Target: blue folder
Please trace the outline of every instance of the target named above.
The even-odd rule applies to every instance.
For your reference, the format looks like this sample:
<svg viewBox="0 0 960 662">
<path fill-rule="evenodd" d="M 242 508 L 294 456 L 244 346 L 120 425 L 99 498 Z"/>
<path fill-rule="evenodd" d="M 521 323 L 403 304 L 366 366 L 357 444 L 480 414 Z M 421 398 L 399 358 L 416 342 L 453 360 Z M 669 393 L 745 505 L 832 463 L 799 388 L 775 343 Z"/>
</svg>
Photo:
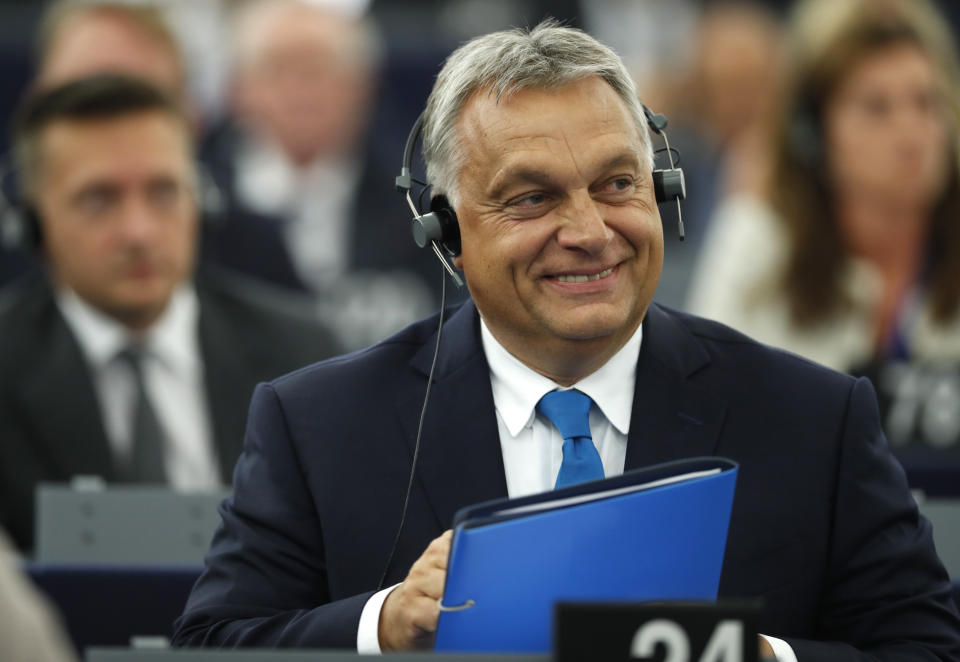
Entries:
<svg viewBox="0 0 960 662">
<path fill-rule="evenodd" d="M 712 457 L 678 461 L 630 471 L 616 477 L 517 499 L 501 499 L 466 508 L 457 513 L 435 645 L 437 651 L 478 652 L 548 652 L 551 646 L 553 605 L 558 601 L 609 601 L 716 600 L 737 474 L 737 464 L 729 459 Z"/>
</svg>

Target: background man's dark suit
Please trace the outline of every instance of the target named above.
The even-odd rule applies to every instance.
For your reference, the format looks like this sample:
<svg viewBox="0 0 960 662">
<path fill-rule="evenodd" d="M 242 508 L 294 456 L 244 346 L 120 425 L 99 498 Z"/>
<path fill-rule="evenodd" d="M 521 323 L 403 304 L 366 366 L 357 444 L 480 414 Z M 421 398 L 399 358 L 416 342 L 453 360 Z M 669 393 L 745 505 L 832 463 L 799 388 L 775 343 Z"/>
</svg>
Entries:
<svg viewBox="0 0 960 662">
<path fill-rule="evenodd" d="M 762 346 L 718 324 L 653 307 L 646 314 L 625 469 L 684 457 L 717 454 L 742 463 L 720 590 L 722 596 L 764 596 L 768 602 L 760 631 L 787 639 L 800 660 L 864 659 L 852 647 L 888 655 L 883 659 L 932 659 L 919 645 L 899 645 L 898 640 L 921 641 L 941 659 L 956 659 L 960 652 L 960 624 L 950 598 L 947 577 L 934 552 L 929 524 L 919 518 L 900 471 L 885 447 L 870 386 L 788 354 Z M 244 451 L 235 473 L 236 496 L 222 506 L 223 522 L 174 638 L 177 644 L 273 645 L 354 647 L 361 610 L 377 585 L 397 529 L 434 340 L 435 319 L 418 324 L 372 349 L 309 367 L 259 387 L 254 396 Z M 487 362 L 481 348 L 477 311 L 469 301 L 450 319 L 444 333 L 408 518 L 385 584 L 399 583 L 430 541 L 450 526 L 459 507 L 507 494 Z"/>
<path fill-rule="evenodd" d="M 116 476 L 93 381 L 77 341 L 58 310 L 49 281 L 39 272 L 5 290 L 0 302 L 0 509 L 0 521 L 23 550 L 32 547 L 34 486 L 41 481 L 64 481 L 76 474 L 95 474 L 111 480 Z M 250 396 L 256 384 L 335 353 L 336 349 L 325 330 L 274 302 L 267 301 L 262 286 L 241 288 L 242 283 L 207 271 L 195 278 L 199 305 L 199 334 L 211 424 L 222 481 L 228 482 L 240 450 Z"/>
<path fill-rule="evenodd" d="M 284 237 L 285 219 L 258 213 L 244 205 L 236 189 L 236 164 L 240 160 L 239 149 L 241 138 L 235 125 L 226 122 L 215 129 L 200 146 L 200 156 L 222 196 L 226 209 L 222 219 L 205 226 L 201 252 L 201 260 L 236 270 L 289 289 L 309 291 L 310 287 L 297 274 Z M 421 278 L 430 291 L 438 290 L 439 277 L 435 262 L 424 258 L 424 252 L 411 240 L 407 207 L 398 196 L 390 195 L 395 173 L 380 165 L 369 149 L 363 156 L 361 174 L 349 214 L 349 238 L 347 250 L 347 270 L 352 271 L 406 271 Z"/>
</svg>

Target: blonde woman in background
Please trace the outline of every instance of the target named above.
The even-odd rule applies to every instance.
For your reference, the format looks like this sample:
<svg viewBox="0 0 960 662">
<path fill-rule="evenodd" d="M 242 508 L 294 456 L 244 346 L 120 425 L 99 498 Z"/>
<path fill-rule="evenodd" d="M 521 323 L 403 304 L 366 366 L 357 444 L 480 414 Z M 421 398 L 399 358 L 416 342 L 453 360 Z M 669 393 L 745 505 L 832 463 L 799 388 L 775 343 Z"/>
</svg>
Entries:
<svg viewBox="0 0 960 662">
<path fill-rule="evenodd" d="M 772 167 L 766 197 L 733 197 L 720 206 L 691 291 L 690 311 L 727 323 L 758 339 L 788 349 L 836 369 L 872 376 L 878 389 L 888 435 L 894 443 L 960 449 L 960 230 L 960 209 L 958 60 L 949 30 L 927 0 L 810 0 L 799 3 L 792 20 L 792 72 L 772 144 Z"/>
</svg>

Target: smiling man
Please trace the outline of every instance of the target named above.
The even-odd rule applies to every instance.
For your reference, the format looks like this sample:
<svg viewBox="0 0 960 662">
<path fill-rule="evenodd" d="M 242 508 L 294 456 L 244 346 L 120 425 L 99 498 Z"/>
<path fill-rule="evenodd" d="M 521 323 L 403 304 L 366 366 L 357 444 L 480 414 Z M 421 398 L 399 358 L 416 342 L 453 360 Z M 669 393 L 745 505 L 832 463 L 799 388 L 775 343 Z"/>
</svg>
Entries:
<svg viewBox="0 0 960 662">
<path fill-rule="evenodd" d="M 648 142 L 613 88 L 599 76 L 590 76 L 554 89 L 521 89 L 504 99 L 481 88 L 465 105 L 458 125 L 466 162 L 454 193 L 464 249 L 456 264 L 463 269 L 474 300 L 494 338 L 529 367 L 563 385 L 571 385 L 603 366 L 634 334 L 652 298 L 659 278 L 663 256 L 661 224 L 654 200 Z"/>
<path fill-rule="evenodd" d="M 934 552 L 929 524 L 919 517 L 900 470 L 885 446 L 870 385 L 766 347 L 720 325 L 661 308 L 651 303 L 662 266 L 663 241 L 652 181 L 652 154 L 644 116 L 628 74 L 617 56 L 582 32 L 546 23 L 533 30 L 500 32 L 480 37 L 452 53 L 437 79 L 424 116 L 424 154 L 435 195 L 446 196 L 458 216 L 462 252 L 453 259 L 464 275 L 473 300 L 449 312 L 439 341 L 434 317 L 364 352 L 322 363 L 257 388 L 233 497 L 222 507 L 223 522 L 176 633 L 178 644 L 354 647 L 363 652 L 429 647 L 436 626 L 454 513 L 461 507 L 497 497 L 525 495 L 568 483 L 572 465 L 588 480 L 682 457 L 716 454 L 736 459 L 741 467 L 720 588 L 721 597 L 764 598 L 762 649 L 781 660 L 954 659 L 960 652 L 960 630 L 946 575 Z M 592 443 L 571 452 L 547 414 L 558 399 L 578 402 L 588 417 Z M 433 381 L 405 523 L 400 516 L 418 437 L 420 412 L 431 371 Z"/>
<path fill-rule="evenodd" d="M 336 351 L 325 330 L 273 302 L 260 290 L 242 291 L 241 284 L 209 269 L 194 273 L 200 214 L 189 123 L 177 104 L 149 84 L 120 76 L 102 75 L 65 84 L 30 96 L 21 107 L 15 138 L 19 176 L 28 205 L 26 229 L 33 237 L 46 270 L 11 285 L 0 300 L 0 520 L 24 550 L 32 546 L 34 487 L 41 482 L 63 482 L 78 474 L 102 476 L 106 481 L 164 483 L 180 489 L 212 489 L 228 483 L 238 454 L 247 405 L 255 384 Z"/>
</svg>

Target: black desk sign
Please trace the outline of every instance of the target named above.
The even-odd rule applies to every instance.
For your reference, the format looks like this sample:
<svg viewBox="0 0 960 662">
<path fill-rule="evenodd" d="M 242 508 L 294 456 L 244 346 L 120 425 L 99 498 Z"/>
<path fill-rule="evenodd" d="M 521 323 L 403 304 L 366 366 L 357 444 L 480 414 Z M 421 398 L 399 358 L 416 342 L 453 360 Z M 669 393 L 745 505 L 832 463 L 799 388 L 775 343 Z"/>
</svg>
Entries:
<svg viewBox="0 0 960 662">
<path fill-rule="evenodd" d="M 747 602 L 693 603 L 663 602 L 638 604 L 586 603 L 558 603 L 555 608 L 554 627 L 554 652 L 556 662 L 623 662 L 637 660 L 648 662 L 758 662 L 757 616 L 760 612 L 760 604 Z"/>
</svg>

